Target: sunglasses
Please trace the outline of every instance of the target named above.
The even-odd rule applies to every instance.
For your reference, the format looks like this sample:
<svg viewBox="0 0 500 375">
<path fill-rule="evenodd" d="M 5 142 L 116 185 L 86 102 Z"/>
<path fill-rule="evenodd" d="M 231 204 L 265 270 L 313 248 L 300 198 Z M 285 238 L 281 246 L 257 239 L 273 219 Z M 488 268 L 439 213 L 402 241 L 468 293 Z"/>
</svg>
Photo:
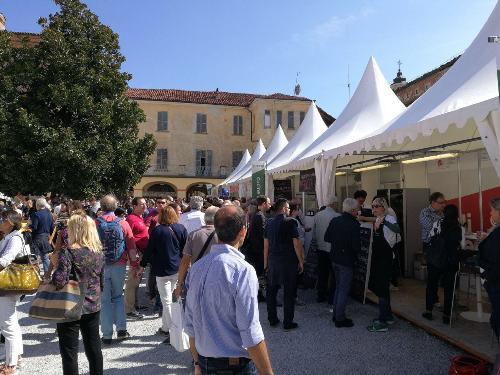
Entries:
<svg viewBox="0 0 500 375">
<path fill-rule="evenodd" d="M 374 208 L 380 208 L 384 206 L 378 205 L 372 205 L 372 208 L 376 209 Z"/>
<path fill-rule="evenodd" d="M 157 204 L 166 204 L 166 201 L 157 201 Z"/>
</svg>

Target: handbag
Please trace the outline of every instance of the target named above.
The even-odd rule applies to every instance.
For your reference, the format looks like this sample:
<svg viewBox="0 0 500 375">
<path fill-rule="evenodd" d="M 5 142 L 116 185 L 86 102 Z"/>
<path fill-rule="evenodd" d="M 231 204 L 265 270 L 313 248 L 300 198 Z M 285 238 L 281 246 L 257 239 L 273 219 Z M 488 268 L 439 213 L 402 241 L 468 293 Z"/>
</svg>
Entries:
<svg viewBox="0 0 500 375">
<path fill-rule="evenodd" d="M 172 313 L 172 322 L 171 326 L 169 330 L 170 340 L 170 344 L 174 347 L 176 351 L 181 352 L 188 350 L 190 346 L 189 341 L 189 336 L 185 332 L 183 326 L 183 308 L 182 303 L 180 300 L 171 304 Z"/>
<path fill-rule="evenodd" d="M 38 319 L 51 321 L 57 323 L 62 323 L 80 320 L 82 314 L 86 291 L 86 284 L 79 281 L 74 268 L 73 258 L 72 261 L 72 268 L 68 282 L 63 288 L 57 289 L 55 285 L 51 283 L 45 283 L 41 284 L 31 305 L 29 312 L 30 317 Z M 71 255 L 71 251 L 67 250 Z"/>
<path fill-rule="evenodd" d="M 23 294 L 33 294 L 37 291 L 42 279 L 40 275 L 40 271 L 37 263 L 33 262 L 32 257 L 26 253 L 25 243 L 22 236 L 17 236 L 21 238 L 23 245 L 23 256 L 15 260 L 2 270 L 0 272 L 0 295 Z"/>
</svg>

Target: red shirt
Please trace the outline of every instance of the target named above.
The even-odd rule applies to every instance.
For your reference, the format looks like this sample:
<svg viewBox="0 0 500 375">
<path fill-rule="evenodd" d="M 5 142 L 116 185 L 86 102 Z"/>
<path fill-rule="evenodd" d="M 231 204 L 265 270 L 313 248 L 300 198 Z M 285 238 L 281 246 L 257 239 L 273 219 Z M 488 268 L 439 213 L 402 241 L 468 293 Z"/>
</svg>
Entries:
<svg viewBox="0 0 500 375">
<path fill-rule="evenodd" d="M 131 228 L 136 246 L 139 251 L 144 252 L 148 246 L 149 236 L 148 228 L 144 222 L 143 218 L 133 213 L 132 213 L 127 216 L 127 221 Z"/>
</svg>

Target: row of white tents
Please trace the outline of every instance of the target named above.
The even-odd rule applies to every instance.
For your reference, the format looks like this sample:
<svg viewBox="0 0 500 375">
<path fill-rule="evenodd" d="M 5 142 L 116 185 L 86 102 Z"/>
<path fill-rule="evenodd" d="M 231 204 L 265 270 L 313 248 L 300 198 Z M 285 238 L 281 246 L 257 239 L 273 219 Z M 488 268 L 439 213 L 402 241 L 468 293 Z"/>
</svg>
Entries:
<svg viewBox="0 0 500 375">
<path fill-rule="evenodd" d="M 240 185 L 240 194 L 250 182 L 253 163 L 263 162 L 267 165 L 266 172 L 270 183 L 273 177 L 314 167 L 316 178 L 316 193 L 319 206 L 324 205 L 329 192 L 333 191 L 335 184 L 335 173 L 338 168 L 375 164 L 379 158 L 374 155 L 387 155 L 407 157 L 450 149 L 455 151 L 485 148 L 498 176 L 500 177 L 500 104 L 499 100 L 500 60 L 500 43 L 490 43 L 488 36 L 500 36 L 500 3 L 498 3 L 480 32 L 468 48 L 442 78 L 409 107 L 405 107 L 390 87 L 374 58 L 370 58 L 356 90 L 345 108 L 334 123 L 327 129 L 316 106 L 312 103 L 302 123 L 292 139 L 288 142 L 280 125 L 267 151 L 260 140 L 252 155 L 246 150 L 240 163 L 222 185 Z"/>
</svg>

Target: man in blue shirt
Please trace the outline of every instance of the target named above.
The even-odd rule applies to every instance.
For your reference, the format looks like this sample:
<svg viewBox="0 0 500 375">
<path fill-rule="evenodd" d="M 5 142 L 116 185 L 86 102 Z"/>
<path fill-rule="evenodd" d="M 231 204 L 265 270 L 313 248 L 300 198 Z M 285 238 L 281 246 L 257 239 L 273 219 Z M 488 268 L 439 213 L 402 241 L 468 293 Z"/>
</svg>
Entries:
<svg viewBox="0 0 500 375">
<path fill-rule="evenodd" d="M 49 237 L 54 228 L 53 218 L 48 208 L 49 206 L 45 198 L 38 198 L 36 201 L 36 207 L 37 211 L 30 217 L 31 222 L 30 227 L 32 234 L 32 243 L 33 253 L 41 257 L 44 273 L 48 272 L 49 264 L 49 258 L 48 254 L 53 250 L 49 242 Z"/>
<path fill-rule="evenodd" d="M 268 319 L 271 326 L 276 326 L 279 322 L 276 309 L 276 297 L 280 286 L 283 285 L 284 293 L 284 306 L 283 329 L 288 330 L 297 328 L 298 324 L 293 321 L 294 317 L 294 311 L 297 288 L 297 278 L 298 274 L 303 272 L 304 258 L 304 253 L 297 226 L 297 221 L 292 218 L 287 217 L 290 212 L 289 202 L 285 199 L 281 198 L 276 201 L 275 206 L 276 216 L 267 223 L 264 238 L 264 265 L 268 272 L 267 303 Z"/>
<path fill-rule="evenodd" d="M 210 253 L 199 260 L 191 268 L 186 283 L 187 293 L 185 311 L 185 329 L 190 338 L 190 347 L 195 365 L 195 374 L 216 374 L 220 373 L 250 375 L 259 373 L 268 375 L 273 373 L 259 317 L 257 294 L 258 284 L 256 273 L 253 267 L 245 261 L 243 254 L 238 250 L 246 236 L 245 213 L 237 206 L 225 206 L 217 211 L 214 222 L 215 229 L 220 243 L 212 246 Z"/>
</svg>

